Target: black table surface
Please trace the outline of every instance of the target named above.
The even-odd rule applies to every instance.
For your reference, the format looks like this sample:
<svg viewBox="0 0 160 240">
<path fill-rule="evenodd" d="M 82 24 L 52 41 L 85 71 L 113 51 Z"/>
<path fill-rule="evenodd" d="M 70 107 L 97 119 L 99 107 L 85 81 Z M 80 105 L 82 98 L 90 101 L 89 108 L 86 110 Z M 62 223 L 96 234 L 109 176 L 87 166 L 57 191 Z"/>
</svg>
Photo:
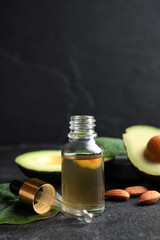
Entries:
<svg viewBox="0 0 160 240">
<path fill-rule="evenodd" d="M 152 205 L 144 206 L 138 205 L 138 198 L 131 198 L 125 202 L 112 202 L 106 200 L 104 213 L 94 219 L 93 223 L 86 223 L 60 213 L 51 219 L 43 220 L 22 225 L 0 225 L 0 240 L 15 240 L 19 239 L 28 240 L 26 239 L 33 240 L 41 239 L 50 240 L 48 239 L 68 240 L 93 239 L 91 240 L 105 239 L 109 240 L 120 239 L 160 239 L 160 201 Z M 48 145 L 24 145 L 24 144 L 17 147 L 13 146 L 0 146 L 0 160 L 1 166 L 0 183 L 9 182 L 15 178 L 24 179 L 26 178 L 16 165 L 14 161 L 15 157 L 20 154 L 26 152 L 43 149 L 56 149 L 58 146 Z M 136 180 L 131 182 L 127 180 L 115 180 L 106 179 L 106 189 L 118 188 L 122 188 L 130 185 L 145 184 Z M 60 191 L 60 186 L 57 186 L 57 191 Z"/>
</svg>

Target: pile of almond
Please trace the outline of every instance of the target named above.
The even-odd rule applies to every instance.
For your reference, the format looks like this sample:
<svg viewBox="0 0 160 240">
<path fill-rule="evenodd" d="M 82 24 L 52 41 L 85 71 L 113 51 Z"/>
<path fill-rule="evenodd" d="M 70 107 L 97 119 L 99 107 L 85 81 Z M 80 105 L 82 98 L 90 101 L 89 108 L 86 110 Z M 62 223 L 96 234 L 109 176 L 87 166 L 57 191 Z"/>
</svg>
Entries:
<svg viewBox="0 0 160 240">
<path fill-rule="evenodd" d="M 139 197 L 139 202 L 142 204 L 152 204 L 156 202 L 160 199 L 160 193 L 158 191 L 152 190 L 148 190 L 146 187 L 142 186 L 130 186 L 132 187 L 128 187 L 123 190 L 124 189 L 116 189 L 110 190 L 106 192 L 105 193 L 105 197 L 106 197 L 111 200 L 122 201 L 128 200 L 131 197 Z"/>
</svg>

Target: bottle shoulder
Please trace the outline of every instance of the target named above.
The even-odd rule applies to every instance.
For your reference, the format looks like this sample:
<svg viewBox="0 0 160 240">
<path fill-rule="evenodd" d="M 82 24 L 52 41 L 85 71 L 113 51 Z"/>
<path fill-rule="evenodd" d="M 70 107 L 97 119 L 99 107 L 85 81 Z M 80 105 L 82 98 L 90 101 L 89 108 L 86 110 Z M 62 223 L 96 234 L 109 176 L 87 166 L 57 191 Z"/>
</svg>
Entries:
<svg viewBox="0 0 160 240">
<path fill-rule="evenodd" d="M 91 154 L 103 154 L 103 150 L 99 145 L 97 142 L 92 140 L 93 141 L 73 141 L 67 142 L 64 146 L 62 150 L 62 155 L 69 154 L 88 154 L 86 155 Z"/>
</svg>

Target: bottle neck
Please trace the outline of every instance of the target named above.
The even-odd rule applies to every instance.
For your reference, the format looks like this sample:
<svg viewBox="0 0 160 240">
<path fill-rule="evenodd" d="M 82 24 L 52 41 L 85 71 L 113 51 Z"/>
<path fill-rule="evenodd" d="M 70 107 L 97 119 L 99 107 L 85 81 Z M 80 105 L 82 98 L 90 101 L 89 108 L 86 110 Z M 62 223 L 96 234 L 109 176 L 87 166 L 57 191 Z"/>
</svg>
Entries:
<svg viewBox="0 0 160 240">
<path fill-rule="evenodd" d="M 81 115 L 76 115 L 78 116 L 73 116 L 71 117 L 70 126 L 70 131 L 68 135 L 69 139 L 72 140 L 85 140 L 94 139 L 97 135 L 97 134 L 94 129 L 95 125 L 95 120 L 93 116 Z"/>
</svg>

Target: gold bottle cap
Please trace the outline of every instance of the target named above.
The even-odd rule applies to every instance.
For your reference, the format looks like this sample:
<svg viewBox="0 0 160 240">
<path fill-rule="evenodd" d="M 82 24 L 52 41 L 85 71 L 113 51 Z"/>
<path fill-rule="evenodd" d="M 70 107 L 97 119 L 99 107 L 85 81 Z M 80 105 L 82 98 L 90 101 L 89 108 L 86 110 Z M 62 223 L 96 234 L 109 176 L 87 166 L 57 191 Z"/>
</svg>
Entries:
<svg viewBox="0 0 160 240">
<path fill-rule="evenodd" d="M 51 208 L 54 202 L 56 196 L 56 192 L 54 187 L 52 185 L 38 179 L 34 178 L 29 178 L 19 186 L 18 187 L 20 188 L 18 193 L 20 201 L 26 204 L 32 208 L 35 212 L 39 214 L 43 214 L 49 211 Z M 14 180 L 10 185 L 11 185 L 10 188 L 12 192 L 16 193 L 14 184 Z M 19 180 L 15 180 L 15 181 L 19 181 L 20 182 Z"/>
</svg>

